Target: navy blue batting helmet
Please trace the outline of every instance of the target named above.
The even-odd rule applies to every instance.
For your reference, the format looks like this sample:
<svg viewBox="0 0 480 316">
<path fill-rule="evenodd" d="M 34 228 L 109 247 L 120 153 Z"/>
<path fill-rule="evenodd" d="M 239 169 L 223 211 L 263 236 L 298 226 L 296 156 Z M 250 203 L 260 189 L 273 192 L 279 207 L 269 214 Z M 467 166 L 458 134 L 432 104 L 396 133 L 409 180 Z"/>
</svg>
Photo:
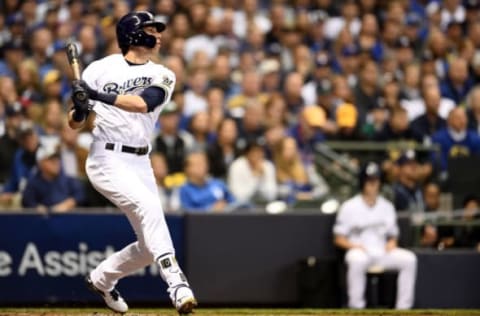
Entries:
<svg viewBox="0 0 480 316">
<path fill-rule="evenodd" d="M 361 169 L 359 175 L 359 186 L 360 190 L 363 190 L 365 183 L 368 179 L 377 179 L 381 180 L 382 175 L 380 167 L 377 163 L 376 163 L 372 161 L 371 162 L 367 162 Z"/>
<path fill-rule="evenodd" d="M 151 48 L 155 47 L 156 41 L 155 37 L 146 33 L 142 28 L 149 26 L 155 26 L 158 32 L 165 30 L 166 26 L 163 22 L 156 20 L 150 12 L 144 11 L 135 11 L 127 14 L 120 19 L 116 27 L 116 32 L 118 44 L 124 54 L 130 46 L 145 46 Z"/>
</svg>

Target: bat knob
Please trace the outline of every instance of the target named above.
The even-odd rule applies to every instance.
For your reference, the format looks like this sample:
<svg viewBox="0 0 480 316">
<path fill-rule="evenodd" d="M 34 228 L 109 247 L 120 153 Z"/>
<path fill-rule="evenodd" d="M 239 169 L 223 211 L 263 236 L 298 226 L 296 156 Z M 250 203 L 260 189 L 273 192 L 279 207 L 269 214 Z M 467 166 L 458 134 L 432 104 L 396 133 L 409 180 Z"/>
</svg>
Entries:
<svg viewBox="0 0 480 316">
<path fill-rule="evenodd" d="M 74 98 L 77 100 L 82 102 L 87 100 L 87 95 L 85 91 L 78 91 L 74 92 Z"/>
</svg>

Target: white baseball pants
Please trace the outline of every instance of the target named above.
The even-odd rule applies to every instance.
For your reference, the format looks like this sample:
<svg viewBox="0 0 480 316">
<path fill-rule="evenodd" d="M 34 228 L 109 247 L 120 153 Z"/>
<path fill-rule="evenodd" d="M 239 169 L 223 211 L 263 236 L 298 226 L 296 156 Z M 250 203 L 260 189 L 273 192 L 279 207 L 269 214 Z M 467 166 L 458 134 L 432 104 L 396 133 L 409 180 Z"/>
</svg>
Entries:
<svg viewBox="0 0 480 316">
<path fill-rule="evenodd" d="M 114 151 L 106 150 L 104 142 L 93 142 L 86 166 L 87 174 L 93 186 L 103 195 L 118 207 L 127 217 L 137 237 L 137 241 L 127 246 L 104 260 L 91 272 L 90 276 L 94 285 L 101 290 L 106 291 L 112 290 L 119 279 L 132 273 L 156 261 L 158 263 L 167 257 L 177 267 L 174 257 L 174 248 L 166 222 L 150 162 L 149 156 L 120 152 L 121 145 L 115 145 Z M 169 284 L 169 289 L 181 283 L 187 284 L 180 269 L 174 269 L 174 273 L 170 273 L 170 269 L 164 269 L 160 264 L 160 271 L 162 278 Z"/>
<path fill-rule="evenodd" d="M 394 270 L 398 271 L 397 286 L 396 309 L 409 309 L 413 306 L 414 300 L 414 293 L 417 265 L 417 260 L 414 253 L 405 249 L 397 248 L 387 253 L 383 256 L 378 258 L 374 258 L 370 256 L 363 250 L 357 248 L 348 250 L 345 257 L 345 261 L 347 265 L 347 279 L 348 303 L 349 307 L 358 309 L 366 307 L 365 294 L 367 270 L 373 265 L 377 265 L 387 270 Z"/>
</svg>

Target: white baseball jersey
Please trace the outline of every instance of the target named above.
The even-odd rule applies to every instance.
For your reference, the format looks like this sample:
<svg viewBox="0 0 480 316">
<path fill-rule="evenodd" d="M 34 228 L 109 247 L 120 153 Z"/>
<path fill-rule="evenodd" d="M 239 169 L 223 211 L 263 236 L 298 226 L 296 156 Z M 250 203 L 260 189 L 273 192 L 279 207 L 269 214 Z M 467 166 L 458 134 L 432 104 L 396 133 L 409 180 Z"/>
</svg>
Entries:
<svg viewBox="0 0 480 316">
<path fill-rule="evenodd" d="M 93 141 L 119 143 L 136 147 L 140 147 L 148 145 L 159 115 L 164 105 L 170 100 L 176 81 L 175 74 L 168 68 L 150 61 L 141 65 L 129 65 L 122 54 L 113 54 L 90 64 L 83 72 L 82 77 L 92 89 L 103 93 L 139 95 L 144 89 L 150 86 L 157 86 L 163 88 L 166 92 L 165 101 L 151 112 L 147 113 L 136 113 L 128 112 L 111 105 L 105 104 L 99 101 L 94 101 L 93 110 L 96 114 L 95 125 L 93 132 Z"/>
<path fill-rule="evenodd" d="M 362 196 L 359 194 L 344 202 L 341 207 L 337 216 L 333 231 L 337 235 L 342 235 L 348 238 L 351 243 L 362 245 L 371 256 L 382 256 L 385 252 L 386 242 L 388 237 L 398 237 L 398 227 L 396 221 L 396 214 L 393 204 L 381 196 L 378 197 L 376 203 L 371 207 L 367 205 Z"/>
</svg>

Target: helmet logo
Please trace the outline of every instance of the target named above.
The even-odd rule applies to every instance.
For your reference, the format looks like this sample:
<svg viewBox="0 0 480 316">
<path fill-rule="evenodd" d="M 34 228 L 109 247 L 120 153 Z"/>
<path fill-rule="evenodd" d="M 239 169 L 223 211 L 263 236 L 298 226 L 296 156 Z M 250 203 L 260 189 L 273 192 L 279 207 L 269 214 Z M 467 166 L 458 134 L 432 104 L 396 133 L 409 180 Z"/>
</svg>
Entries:
<svg viewBox="0 0 480 316">
<path fill-rule="evenodd" d="M 131 17 L 135 20 L 135 24 L 136 26 L 140 24 L 141 22 L 141 21 L 138 16 L 134 15 Z"/>
</svg>

